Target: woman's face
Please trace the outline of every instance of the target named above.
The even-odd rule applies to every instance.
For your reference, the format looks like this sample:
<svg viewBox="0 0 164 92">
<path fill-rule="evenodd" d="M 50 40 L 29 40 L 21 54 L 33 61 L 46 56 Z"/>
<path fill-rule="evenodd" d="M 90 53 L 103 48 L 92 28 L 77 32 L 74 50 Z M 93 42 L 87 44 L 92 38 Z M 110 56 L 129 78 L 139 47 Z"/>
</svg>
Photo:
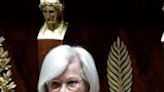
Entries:
<svg viewBox="0 0 164 92">
<path fill-rule="evenodd" d="M 48 29 L 53 30 L 57 28 L 58 24 L 59 20 L 58 22 L 58 18 L 59 14 L 58 15 L 59 11 L 60 10 L 58 10 L 52 5 L 47 5 L 43 7 L 42 10 L 43 15 L 46 23 L 48 27 Z"/>
<path fill-rule="evenodd" d="M 80 62 L 73 62 L 69 65 L 68 65 L 67 69 L 59 76 L 55 78 L 49 82 L 47 83 L 48 91 L 51 92 L 89 92 L 88 88 L 82 77 L 82 73 L 80 67 L 81 67 L 79 63 Z M 75 60 L 79 60 L 77 59 L 75 58 Z"/>
</svg>

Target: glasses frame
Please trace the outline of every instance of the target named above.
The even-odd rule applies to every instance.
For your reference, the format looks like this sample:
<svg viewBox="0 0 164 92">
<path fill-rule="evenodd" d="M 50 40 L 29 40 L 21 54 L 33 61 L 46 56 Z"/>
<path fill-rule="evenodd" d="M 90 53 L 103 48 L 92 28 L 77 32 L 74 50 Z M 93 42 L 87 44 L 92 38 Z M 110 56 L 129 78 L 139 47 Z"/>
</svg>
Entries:
<svg viewBox="0 0 164 92">
<path fill-rule="evenodd" d="M 77 80 L 79 84 L 76 84 L 78 85 L 74 88 L 70 88 L 72 87 L 68 85 L 70 84 L 68 84 L 71 79 L 69 80 L 67 80 L 63 82 L 60 80 L 54 79 L 56 80 L 54 80 L 49 80 L 51 81 L 45 82 L 45 84 L 47 92 L 49 92 L 49 89 L 52 89 L 56 91 L 54 92 L 59 92 L 63 86 L 64 84 L 66 88 L 71 91 L 76 91 L 76 87 L 78 90 L 78 86 L 79 88 L 82 84 L 82 83 L 87 86 L 85 80 L 81 79 L 82 80 L 77 79 Z M 50 82 L 55 82 L 53 81 L 57 80 L 58 81 L 60 82 L 60 87 L 55 89 L 56 88 L 50 87 Z M 76 80 L 76 79 L 75 78 L 75 80 Z"/>
</svg>

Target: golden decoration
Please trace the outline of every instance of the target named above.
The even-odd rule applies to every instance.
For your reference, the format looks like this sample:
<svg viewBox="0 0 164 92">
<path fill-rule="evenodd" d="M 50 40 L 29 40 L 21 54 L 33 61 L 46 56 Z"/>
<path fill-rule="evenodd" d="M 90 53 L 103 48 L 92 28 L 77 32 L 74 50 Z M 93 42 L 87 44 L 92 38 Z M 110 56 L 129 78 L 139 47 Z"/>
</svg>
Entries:
<svg viewBox="0 0 164 92">
<path fill-rule="evenodd" d="M 127 49 L 126 47 L 122 41 L 120 43 L 120 39 L 121 38 L 117 37 L 117 41 L 113 43 L 113 45 L 111 47 L 111 51 L 109 53 L 107 63 L 107 75 L 109 88 L 110 92 L 131 92 L 132 80 L 132 70 L 130 56 L 129 57 Z"/>
<path fill-rule="evenodd" d="M 16 85 L 14 81 L 13 81 L 11 77 L 12 77 L 11 66 L 9 63 L 10 63 L 10 59 L 8 51 L 5 51 L 3 47 L 3 44 L 2 44 L 5 40 L 5 39 L 2 35 L 0 38 L 0 89 L 1 91 L 0 92 L 14 92 L 16 87 Z"/>
</svg>

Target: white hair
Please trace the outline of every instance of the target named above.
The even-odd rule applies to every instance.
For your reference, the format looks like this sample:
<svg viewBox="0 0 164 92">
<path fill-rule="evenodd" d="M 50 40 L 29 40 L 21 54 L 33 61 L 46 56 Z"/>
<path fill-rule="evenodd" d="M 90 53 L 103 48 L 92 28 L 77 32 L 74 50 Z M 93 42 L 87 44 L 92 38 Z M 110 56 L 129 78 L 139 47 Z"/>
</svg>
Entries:
<svg viewBox="0 0 164 92">
<path fill-rule="evenodd" d="M 89 85 L 89 92 L 99 92 L 100 88 L 98 75 L 96 67 L 93 59 L 91 55 L 88 51 L 81 47 L 76 46 L 72 47 L 67 45 L 61 45 L 57 47 L 56 47 L 49 51 L 49 52 L 46 56 L 44 60 L 42 65 L 40 74 L 39 78 L 38 87 L 38 92 L 47 92 L 47 91 L 45 87 L 45 83 L 49 81 L 63 73 L 64 71 L 70 63 L 71 62 L 71 58 L 76 57 L 78 57 L 81 65 L 82 71 L 83 74 L 85 78 L 84 79 Z"/>
</svg>

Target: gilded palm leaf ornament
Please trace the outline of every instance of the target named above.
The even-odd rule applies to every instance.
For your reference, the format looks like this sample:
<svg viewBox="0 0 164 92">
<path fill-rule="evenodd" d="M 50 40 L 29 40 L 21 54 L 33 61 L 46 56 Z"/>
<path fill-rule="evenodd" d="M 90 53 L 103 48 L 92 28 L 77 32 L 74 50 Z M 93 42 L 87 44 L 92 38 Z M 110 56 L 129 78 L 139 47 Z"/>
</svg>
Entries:
<svg viewBox="0 0 164 92">
<path fill-rule="evenodd" d="M 12 78 L 11 65 L 8 63 L 10 63 L 10 59 L 9 54 L 7 50 L 5 51 L 3 47 L 3 43 L 5 40 L 5 39 L 2 35 L 0 38 L 0 92 L 14 92 L 15 90 L 14 89 L 16 88 L 16 84 L 15 83 L 12 79 L 11 76 Z"/>
<path fill-rule="evenodd" d="M 121 39 L 118 36 L 117 41 L 115 41 L 111 47 L 111 51 L 109 53 L 107 63 L 107 75 L 109 88 L 110 92 L 131 92 L 132 80 L 132 70 L 130 56 L 128 54 L 127 48 L 123 42 L 119 40 Z"/>
</svg>

